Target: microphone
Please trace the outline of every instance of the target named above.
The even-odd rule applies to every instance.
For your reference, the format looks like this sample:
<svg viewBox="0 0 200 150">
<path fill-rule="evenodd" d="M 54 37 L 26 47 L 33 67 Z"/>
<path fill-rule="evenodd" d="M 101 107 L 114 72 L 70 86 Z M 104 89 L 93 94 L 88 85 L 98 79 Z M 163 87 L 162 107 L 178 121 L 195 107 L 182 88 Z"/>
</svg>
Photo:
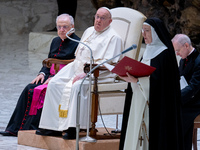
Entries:
<svg viewBox="0 0 200 150">
<path fill-rule="evenodd" d="M 92 69 L 91 68 L 91 63 L 90 66 L 90 70 L 82 80 L 81 84 L 80 84 L 77 100 L 77 116 L 76 120 L 77 126 L 76 124 L 77 130 L 77 132 L 79 132 L 80 126 L 79 120 L 80 114 L 79 116 L 80 112 L 80 94 L 82 86 L 83 83 L 88 76 L 90 77 L 89 90 L 90 94 L 89 95 L 91 94 L 91 73 L 97 68 L 101 65 L 121 55 L 133 49 L 137 48 L 137 47 L 134 43 L 132 46 L 123 51 L 117 55 L 99 64 Z M 88 136 L 89 132 L 89 126 L 87 123 L 87 134 L 85 138 L 81 138 L 84 139 L 80 141 L 96 142 L 96 140 Z M 78 142 L 79 136 L 78 138 L 78 133 L 76 133 L 77 135 L 76 140 L 77 144 L 76 142 L 76 147 L 78 147 Z M 88 110 L 90 109 L 90 105 L 88 105 Z M 90 96 L 89 97 L 90 99 Z M 88 116 L 89 118 L 89 115 Z"/>
<path fill-rule="evenodd" d="M 89 84 L 90 84 L 89 89 L 90 94 L 89 95 L 91 94 L 91 73 L 97 68 L 101 65 L 121 55 L 133 49 L 136 49 L 137 47 L 134 43 L 132 46 L 123 51 L 117 55 L 99 64 L 92 69 L 91 68 L 91 63 L 90 66 L 90 70 L 83 79 L 80 85 L 77 99 L 77 115 L 76 122 L 77 126 L 76 124 L 77 132 L 78 132 L 79 132 L 80 126 L 79 120 L 80 114 L 79 116 L 80 112 L 80 94 L 82 85 L 85 80 L 88 76 L 90 77 Z M 96 142 L 96 140 L 88 136 L 89 132 L 89 126 L 87 123 L 87 134 L 84 140 L 81 141 Z M 76 146 L 77 150 L 78 150 L 78 144 L 79 136 L 78 138 L 79 134 L 77 133 L 76 134 Z M 90 109 L 90 105 L 88 105 L 88 110 Z M 90 96 L 89 97 L 90 99 Z M 88 116 L 89 118 L 89 115 Z"/>
<path fill-rule="evenodd" d="M 122 50 L 122 54 L 123 54 L 133 49 L 136 49 L 137 47 L 136 43 L 135 45 L 134 43 L 132 46 L 123 51 Z"/>
<path fill-rule="evenodd" d="M 70 34 L 74 33 L 76 31 L 74 30 L 76 29 L 72 28 L 66 33 L 66 37 L 67 36 Z"/>
<path fill-rule="evenodd" d="M 80 95 L 81 89 L 83 82 L 82 82 L 80 86 L 77 99 L 77 103 L 76 118 L 76 149 L 78 150 L 79 144 L 78 145 L 79 139 L 79 135 L 80 125 L 79 121 L 80 113 Z M 70 37 L 69 38 L 69 34 L 71 34 L 75 32 L 75 30 L 76 29 L 72 28 L 66 33 L 66 37 L 71 40 L 78 43 L 82 44 L 87 47 L 90 51 L 90 70 L 92 70 L 92 65 L 94 62 L 92 49 L 86 44 L 83 42 L 77 40 Z M 88 121 L 87 126 L 87 133 L 86 137 L 84 137 L 81 139 L 85 141 L 96 142 L 96 139 L 91 138 L 89 135 L 89 121 Z M 92 81 L 91 82 L 92 78 L 91 80 L 91 74 L 87 74 L 83 81 L 85 80 L 85 78 L 89 76 L 89 92 L 91 93 L 91 87 Z M 89 112 L 90 108 L 90 102 L 89 100 L 88 109 L 88 120 L 89 120 L 90 114 L 89 116 L 90 110 Z M 90 94 L 89 93 L 89 98 L 88 98 L 90 101 L 91 94 Z"/>
<path fill-rule="evenodd" d="M 71 40 L 75 42 L 80 43 L 87 47 L 90 51 L 91 56 L 90 56 L 92 60 L 92 65 L 94 63 L 93 54 L 92 50 L 89 46 L 82 42 L 75 39 L 71 39 L 73 38 L 69 37 L 69 34 L 71 34 L 75 32 L 75 28 L 71 28 L 66 34 L 66 37 Z"/>
<path fill-rule="evenodd" d="M 87 47 L 90 51 L 91 56 L 90 57 L 90 70 L 87 74 L 83 79 L 80 85 L 77 99 L 76 121 L 76 148 L 77 150 L 79 146 L 78 141 L 79 143 L 79 136 L 80 124 L 79 120 L 80 114 L 80 94 L 82 85 L 86 78 L 89 76 L 89 91 L 91 94 L 91 73 L 97 68 L 101 65 L 121 55 L 133 49 L 135 49 L 138 47 L 134 44 L 130 47 L 123 51 L 119 54 L 110 59 L 107 60 L 103 62 L 96 66 L 92 69 L 92 65 L 94 62 L 92 51 L 92 49 L 86 44 L 80 41 L 74 39 L 70 37 L 69 38 L 69 34 L 71 34 L 75 32 L 75 30 L 76 29 L 72 28 L 66 33 L 66 37 L 73 41 L 80 43 Z M 88 121 L 87 126 L 87 132 L 86 137 L 84 137 L 83 136 L 82 141 L 95 142 L 96 142 L 96 139 L 91 138 L 89 135 L 89 121 Z M 90 110 L 89 112 L 90 106 L 89 104 L 88 107 L 88 120 L 89 120 L 90 114 L 89 116 Z M 89 93 L 89 100 L 90 98 L 91 100 L 90 96 L 91 97 Z M 90 104 L 90 101 L 89 102 Z"/>
</svg>

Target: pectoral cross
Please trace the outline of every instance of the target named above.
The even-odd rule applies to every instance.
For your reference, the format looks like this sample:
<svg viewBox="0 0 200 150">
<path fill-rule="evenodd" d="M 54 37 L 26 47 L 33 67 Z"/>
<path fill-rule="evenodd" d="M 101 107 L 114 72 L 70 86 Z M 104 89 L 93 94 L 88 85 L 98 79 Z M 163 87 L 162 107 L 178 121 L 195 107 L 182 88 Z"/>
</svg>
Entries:
<svg viewBox="0 0 200 150">
<path fill-rule="evenodd" d="M 140 142 L 140 146 L 142 146 L 142 140 L 144 140 L 142 137 L 142 136 L 139 138 Z"/>
</svg>

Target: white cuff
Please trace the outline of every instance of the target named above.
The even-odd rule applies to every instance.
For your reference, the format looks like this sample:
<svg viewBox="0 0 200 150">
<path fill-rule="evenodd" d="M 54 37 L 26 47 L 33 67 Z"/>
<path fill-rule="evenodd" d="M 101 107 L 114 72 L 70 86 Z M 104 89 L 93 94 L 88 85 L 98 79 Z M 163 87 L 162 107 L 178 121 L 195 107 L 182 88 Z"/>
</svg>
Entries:
<svg viewBox="0 0 200 150">
<path fill-rule="evenodd" d="M 45 73 L 43 72 L 41 72 L 37 75 L 43 74 L 45 77 Z"/>
</svg>

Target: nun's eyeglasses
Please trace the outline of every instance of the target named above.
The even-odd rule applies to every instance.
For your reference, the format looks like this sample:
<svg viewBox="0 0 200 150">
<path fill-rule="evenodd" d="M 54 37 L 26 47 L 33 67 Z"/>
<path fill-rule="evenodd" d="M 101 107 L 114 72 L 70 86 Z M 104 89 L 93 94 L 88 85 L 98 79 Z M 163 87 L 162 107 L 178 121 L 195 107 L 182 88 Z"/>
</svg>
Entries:
<svg viewBox="0 0 200 150">
<path fill-rule="evenodd" d="M 148 29 L 142 29 L 142 33 L 147 33 L 151 31 Z"/>
</svg>

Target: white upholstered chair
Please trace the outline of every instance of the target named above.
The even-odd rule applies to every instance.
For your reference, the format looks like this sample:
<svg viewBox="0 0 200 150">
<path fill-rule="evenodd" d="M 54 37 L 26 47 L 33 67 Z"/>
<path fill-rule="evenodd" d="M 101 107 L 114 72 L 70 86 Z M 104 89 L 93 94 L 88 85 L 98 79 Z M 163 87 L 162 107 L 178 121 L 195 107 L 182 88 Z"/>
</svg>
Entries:
<svg viewBox="0 0 200 150">
<path fill-rule="evenodd" d="M 100 106 L 101 114 L 103 115 L 114 114 L 122 114 L 123 112 L 124 103 L 125 99 L 125 93 L 124 91 L 127 87 L 127 82 L 126 82 L 119 80 L 115 83 L 98 84 L 98 81 L 99 69 L 98 69 L 94 71 L 95 81 L 97 83 L 95 83 L 92 88 L 92 107 L 91 116 L 92 128 L 90 131 L 90 135 L 95 136 L 96 134 L 95 124 L 97 121 L 97 116 L 99 113 L 99 108 L 98 103 Z M 137 49 L 130 51 L 127 53 L 125 55 L 134 59 L 138 60 L 140 52 L 141 47 L 142 39 L 141 33 L 142 25 L 146 18 L 142 13 L 133 9 L 124 7 L 117 7 L 119 8 L 115 8 L 111 9 L 112 16 L 113 20 L 111 24 L 111 25 L 115 30 L 122 38 L 124 42 L 125 49 L 135 44 L 137 45 Z"/>
</svg>

